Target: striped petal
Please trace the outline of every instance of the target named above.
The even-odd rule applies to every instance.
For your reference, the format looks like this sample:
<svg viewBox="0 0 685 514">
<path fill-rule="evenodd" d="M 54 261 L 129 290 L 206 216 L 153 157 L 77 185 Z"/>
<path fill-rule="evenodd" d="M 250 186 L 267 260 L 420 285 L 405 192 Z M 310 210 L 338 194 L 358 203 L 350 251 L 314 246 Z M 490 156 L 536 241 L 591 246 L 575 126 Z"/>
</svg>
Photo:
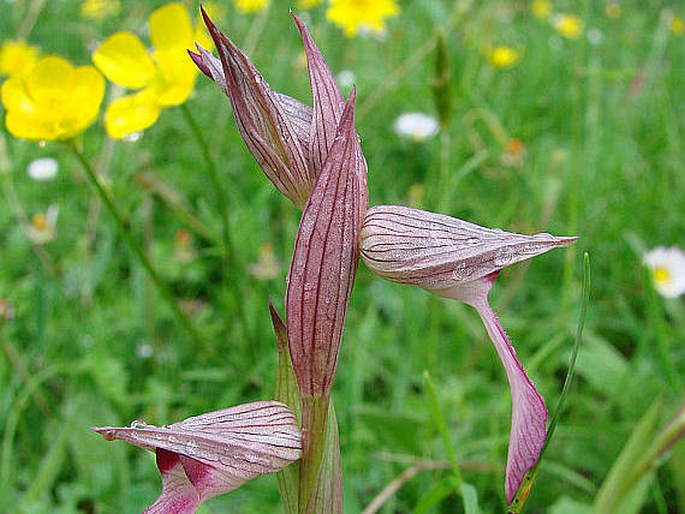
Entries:
<svg viewBox="0 0 685 514">
<path fill-rule="evenodd" d="M 193 513 L 200 503 L 209 498 L 233 490 L 249 479 L 262 475 L 277 472 L 299 458 L 301 454 L 301 438 L 296 419 L 290 410 L 280 402 L 263 400 L 197 416 L 160 428 L 137 421 L 129 427 L 106 427 L 93 429 L 109 440 L 119 439 L 156 452 L 158 466 L 162 475 L 163 489 L 159 499 L 145 513 Z"/>
<path fill-rule="evenodd" d="M 506 266 L 575 242 L 575 237 L 556 237 L 549 234 L 539 234 L 531 236 L 508 233 L 498 229 L 489 229 L 447 216 L 401 206 L 379 206 L 369 210 L 364 220 L 361 233 L 361 255 L 367 266 L 382 277 L 395 282 L 416 285 L 441 296 L 458 300 L 473 306 L 477 310 L 494 345 L 505 370 L 512 394 L 512 418 L 505 485 L 507 503 L 511 502 L 522 483 L 525 473 L 533 467 L 538 459 L 546 437 L 547 411 L 542 397 L 526 374 L 500 322 L 488 303 L 488 293 L 500 270 Z"/>
<path fill-rule="evenodd" d="M 290 118 L 279 97 L 269 86 L 244 53 L 227 37 L 216 28 L 203 10 L 203 17 L 213 39 L 221 60 L 223 71 L 223 77 L 216 74 L 216 65 L 201 51 L 203 66 L 199 67 L 204 71 L 208 70 L 217 83 L 228 95 L 232 105 L 236 123 L 248 149 L 264 172 L 274 185 L 298 207 L 304 206 L 314 181 L 314 176 L 309 165 L 306 153 L 301 144 L 302 137 L 298 135 L 298 126 L 291 123 Z"/>
</svg>

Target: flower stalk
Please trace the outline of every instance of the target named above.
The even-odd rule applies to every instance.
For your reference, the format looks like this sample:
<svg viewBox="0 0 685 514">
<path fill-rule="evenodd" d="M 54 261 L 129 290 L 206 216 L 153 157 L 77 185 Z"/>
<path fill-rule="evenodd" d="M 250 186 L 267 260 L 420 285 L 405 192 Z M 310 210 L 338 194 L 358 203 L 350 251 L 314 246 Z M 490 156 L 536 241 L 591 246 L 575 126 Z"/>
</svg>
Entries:
<svg viewBox="0 0 685 514">
<path fill-rule="evenodd" d="M 78 148 L 74 140 L 67 140 L 65 144 L 81 164 L 92 186 L 115 220 L 118 230 L 145 270 L 159 292 L 172 310 L 175 316 L 191 338 L 196 347 L 200 348 L 204 346 L 203 338 L 188 316 L 180 307 L 168 286 L 154 268 L 149 258 L 142 247 L 136 240 L 130 230 L 129 225 L 98 177 L 93 168 L 83 154 Z"/>
</svg>

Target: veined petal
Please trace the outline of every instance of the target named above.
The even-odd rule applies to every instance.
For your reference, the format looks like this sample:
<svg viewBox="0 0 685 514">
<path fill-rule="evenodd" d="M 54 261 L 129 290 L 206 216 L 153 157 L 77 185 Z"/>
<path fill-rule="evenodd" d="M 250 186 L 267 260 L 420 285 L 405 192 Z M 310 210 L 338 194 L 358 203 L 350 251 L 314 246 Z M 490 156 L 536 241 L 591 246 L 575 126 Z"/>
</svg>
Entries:
<svg viewBox="0 0 685 514">
<path fill-rule="evenodd" d="M 293 18 L 297 25 L 302 37 L 307 58 L 312 93 L 313 115 L 310 131 L 310 161 L 315 174 L 318 174 L 335 139 L 344 103 L 342 95 L 332 74 L 319 50 L 304 24 L 293 14 Z"/>
<path fill-rule="evenodd" d="M 353 127 L 353 103 L 356 95 L 353 90 L 343 113 L 337 135 L 304 209 L 296 239 L 292 263 L 289 271 L 286 298 L 286 324 L 291 355 L 301 394 L 327 398 L 333 382 L 346 313 L 358 263 L 358 250 L 357 241 L 361 216 L 366 209 L 366 196 L 362 190 L 365 185 L 366 164 L 359 160 L 359 142 Z"/>
<path fill-rule="evenodd" d="M 275 100 L 279 103 L 295 132 L 307 161 L 309 160 L 308 156 L 310 143 L 310 136 L 309 132 L 312 118 L 312 108 L 296 99 L 276 91 L 272 91 Z M 221 61 L 206 50 L 200 44 L 196 44 L 197 48 L 200 53 L 188 52 L 190 56 L 198 68 L 207 76 L 213 80 L 226 95 L 230 98 L 230 94 L 224 73 Z"/>
<path fill-rule="evenodd" d="M 165 5 L 155 10 L 151 15 L 149 21 L 150 37 L 155 50 L 167 50 L 171 48 L 184 49 L 192 45 L 194 33 L 189 14 L 185 7 L 180 3 L 173 2 Z"/>
<path fill-rule="evenodd" d="M 139 38 L 130 32 L 117 32 L 104 41 L 97 49 L 92 57 L 94 63 L 110 81 L 129 89 L 139 89 L 147 85 L 153 78 L 156 72 L 156 67 Z"/>
<path fill-rule="evenodd" d="M 543 399 L 527 376 L 499 320 L 488 304 L 487 295 L 499 271 L 505 266 L 575 242 L 575 237 L 556 237 L 546 234 L 527 236 L 482 227 L 451 217 L 411 208 L 395 206 L 381 206 L 369 209 L 363 224 L 361 234 L 361 254 L 368 267 L 381 276 L 395 282 L 417 285 L 441 296 L 458 300 L 473 306 L 479 314 L 503 364 L 512 393 L 512 418 L 505 487 L 507 503 L 511 502 L 522 483 L 524 476 L 536 463 L 545 440 L 547 413 Z"/>
<path fill-rule="evenodd" d="M 119 139 L 135 132 L 142 131 L 154 124 L 160 115 L 161 109 L 154 96 L 147 89 L 115 100 L 109 104 L 106 110 L 104 118 L 105 128 L 109 136 L 115 139 Z"/>
<path fill-rule="evenodd" d="M 296 130 L 292 125 L 281 103 L 265 81 L 243 52 L 234 45 L 232 41 L 219 31 L 203 10 L 203 16 L 221 58 L 226 85 L 238 128 L 249 150 L 264 172 L 277 188 L 300 208 L 304 205 L 311 189 L 314 178 Z M 217 80 L 220 86 L 222 80 Z"/>
<path fill-rule="evenodd" d="M 521 235 L 483 227 L 449 216 L 402 206 L 373 206 L 367 213 L 362 227 L 361 240 L 362 257 L 369 268 L 384 278 L 395 282 L 417 285 L 442 296 L 448 296 L 449 292 L 442 294 L 443 290 L 484 277 L 509 265 L 537 256 L 554 248 L 569 245 L 578 238 L 572 237 L 557 237 L 544 233 L 533 235 Z"/>
<path fill-rule="evenodd" d="M 233 490 L 250 478 L 278 471 L 299 458 L 301 454 L 301 436 L 294 415 L 284 404 L 272 401 L 260 401 L 200 415 L 160 428 L 137 421 L 130 427 L 106 427 L 93 429 L 109 440 L 119 439 L 156 452 L 158 465 L 163 479 L 163 490 L 161 496 L 146 512 L 150 514 L 193 512 L 199 503 L 211 497 Z"/>
</svg>

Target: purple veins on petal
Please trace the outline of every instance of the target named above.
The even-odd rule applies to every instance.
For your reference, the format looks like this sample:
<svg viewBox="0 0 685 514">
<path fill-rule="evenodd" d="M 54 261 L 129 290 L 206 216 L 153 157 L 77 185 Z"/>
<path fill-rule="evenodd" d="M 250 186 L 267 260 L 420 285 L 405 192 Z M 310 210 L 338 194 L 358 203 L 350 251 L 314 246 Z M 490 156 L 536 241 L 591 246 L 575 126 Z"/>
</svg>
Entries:
<svg viewBox="0 0 685 514">
<path fill-rule="evenodd" d="M 231 40 L 217 29 L 203 10 L 203 17 L 219 54 L 219 61 L 211 53 L 198 46 L 199 55 L 191 52 L 191 57 L 203 73 L 211 77 L 230 99 L 238 129 L 250 152 L 272 183 L 297 206 L 302 207 L 306 201 L 314 180 L 314 175 L 309 165 L 308 150 L 302 143 L 309 143 L 309 125 L 304 122 L 311 117 L 311 110 L 296 100 L 273 91 L 248 58 Z"/>
<path fill-rule="evenodd" d="M 285 405 L 274 401 L 264 401 L 251 403 L 200 415 L 161 428 L 135 421 L 131 427 L 106 427 L 93 429 L 109 440 L 119 439 L 155 452 L 163 483 L 162 495 L 145 513 L 193 513 L 200 503 L 209 498 L 233 490 L 249 479 L 278 471 L 301 457 L 302 444 L 300 431 L 293 414 Z"/>
<path fill-rule="evenodd" d="M 483 227 L 448 216 L 400 206 L 380 206 L 369 209 L 364 219 L 361 232 L 361 255 L 367 266 L 379 275 L 394 282 L 416 285 L 441 296 L 458 300 L 473 306 L 479 314 L 503 364 L 512 393 L 512 419 L 505 486 L 507 503 L 511 502 L 522 483 L 524 476 L 537 462 L 546 437 L 547 412 L 543 399 L 529 379 L 497 317 L 489 305 L 487 297 L 492 284 L 502 268 L 575 241 L 576 237 L 556 237 L 549 234 L 521 235 Z"/>
<path fill-rule="evenodd" d="M 366 167 L 353 126 L 353 105 L 356 94 L 353 90 L 343 112 L 336 137 L 304 209 L 295 243 L 294 253 L 288 276 L 288 286 L 286 296 L 286 323 L 291 356 L 301 394 L 327 397 L 333 381 L 344 323 L 359 256 L 357 243 L 361 218 L 366 208 Z"/>
<path fill-rule="evenodd" d="M 533 235 L 521 235 L 483 227 L 449 216 L 402 206 L 374 206 L 368 210 L 363 223 L 361 237 L 361 254 L 368 267 L 380 276 L 394 282 L 417 285 L 442 296 L 449 296 L 450 288 L 481 278 L 512 264 L 537 256 L 554 248 L 569 245 L 575 241 L 576 237 L 558 237 L 544 233 Z"/>
<path fill-rule="evenodd" d="M 537 462 L 546 438 L 546 424 L 548 413 L 543 399 L 526 373 L 516 354 L 515 350 L 495 313 L 490 307 L 487 297 L 493 282 L 499 272 L 495 272 L 466 285 L 459 289 L 453 289 L 451 298 L 457 299 L 474 307 L 480 316 L 505 370 L 512 394 L 512 417 L 505 483 L 506 504 L 510 504 L 523 481 L 524 476 Z"/>
<path fill-rule="evenodd" d="M 304 24 L 296 15 L 292 14 L 294 20 L 301 34 L 307 59 L 312 93 L 313 118 L 310 131 L 310 156 L 311 164 L 314 170 L 321 170 L 326 157 L 333 143 L 338 130 L 338 126 L 344 105 L 344 100 L 336 82 L 321 53 Z"/>
</svg>

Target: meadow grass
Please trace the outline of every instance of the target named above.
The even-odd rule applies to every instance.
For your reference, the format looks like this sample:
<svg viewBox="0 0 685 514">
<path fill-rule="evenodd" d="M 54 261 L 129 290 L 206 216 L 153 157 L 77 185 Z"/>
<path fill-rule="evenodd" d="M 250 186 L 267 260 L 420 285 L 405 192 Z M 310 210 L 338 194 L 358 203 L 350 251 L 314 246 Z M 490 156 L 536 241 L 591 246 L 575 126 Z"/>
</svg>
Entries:
<svg viewBox="0 0 685 514">
<path fill-rule="evenodd" d="M 657 245 L 685 245 L 685 37 L 672 32 L 668 17 L 685 14 L 680 3 L 621 1 L 619 17 L 608 17 L 605 2 L 553 2 L 554 12 L 569 12 L 583 18 L 584 33 L 577 41 L 560 36 L 550 22 L 534 17 L 526 1 L 455 2 L 464 12 L 452 26 L 444 27 L 454 7 L 451 1 L 403 1 L 385 36 L 345 39 L 318 8 L 308 14 L 309 27 L 334 73 L 353 70 L 358 93 L 356 126 L 369 167 L 370 204 L 415 204 L 484 225 L 517 232 L 581 236 L 577 244 L 503 271 L 491 297 L 526 369 L 552 409 L 559 396 L 573 344 L 581 298 L 583 250 L 591 254 L 593 280 L 590 308 L 573 388 L 527 504 L 527 512 L 573 513 L 607 497 L 607 476 L 621 454 L 624 463 L 609 484 L 628 500 L 618 512 L 685 512 L 685 443 L 649 461 L 640 476 L 631 475 L 683 400 L 685 363 L 685 315 L 683 299 L 667 300 L 655 294 L 642 265 L 642 252 Z M 185 107 L 170 109 L 136 142 L 109 141 L 99 122 L 78 140 L 84 154 L 94 164 L 157 270 L 186 308 L 202 339 L 195 343 L 164 302 L 91 189 L 77 159 L 58 142 L 40 146 L 0 133 L 1 237 L 0 296 L 14 311 L 13 319 L 1 324 L 0 394 L 0 509 L 25 513 L 138 512 L 158 495 L 160 486 L 152 454 L 120 443 L 105 443 L 89 426 L 126 425 L 136 418 L 158 425 L 244 402 L 273 397 L 277 355 L 267 304 L 270 298 L 282 314 L 285 280 L 300 213 L 264 178 L 239 138 L 226 97 L 203 76 Z M 445 446 L 433 418 L 424 372 L 428 372 L 465 480 L 476 488 L 482 513 L 502 512 L 511 402 L 504 374 L 474 310 L 461 304 L 435 298 L 422 291 L 381 281 L 361 265 L 352 297 L 333 395 L 340 428 L 346 512 L 358 513 L 407 467 L 432 461 L 435 468 L 420 472 L 386 502 L 380 513 L 460 512 L 461 504 L 444 484 L 450 473 Z M 0 2 L 0 33 L 4 39 L 21 33 L 44 53 L 58 53 L 79 64 L 89 63 L 93 43 L 121 29 L 142 31 L 148 14 L 163 2 L 125 2 L 119 14 L 95 23 L 80 17 L 79 2 Z M 239 44 L 252 42 L 251 57 L 274 89 L 310 102 L 300 39 L 284 2 L 274 0 L 268 14 L 243 15 L 227 4 L 217 25 Z M 393 133 L 393 119 L 409 110 L 435 114 L 432 84 L 436 74 L 432 44 L 439 28 L 444 28 L 452 78 L 450 124 L 442 138 L 410 142 Z M 263 477 L 204 505 L 201 512 L 280 512 L 275 478 Z M 223 252 L 221 211 L 206 162 L 182 108 L 194 117 L 217 165 L 226 200 L 232 253 Z M 38 246 L 27 239 L 22 220 L 52 204 L 60 205 L 55 238 Z M 61 169 L 54 182 L 33 182 L 24 172 L 31 159 L 56 157 Z M 522 57 L 512 69 L 493 69 L 483 51 L 500 43 L 520 50 Z M 268 244 L 279 266 L 273 278 L 259 279 L 252 272 Z M 506 162 L 507 144 L 516 137 L 526 150 L 513 165 Z M 25 26 L 28 11 L 40 7 L 30 33 Z M 186 247 L 179 230 L 191 233 Z M 408 62 L 422 48 L 426 56 Z"/>
</svg>

